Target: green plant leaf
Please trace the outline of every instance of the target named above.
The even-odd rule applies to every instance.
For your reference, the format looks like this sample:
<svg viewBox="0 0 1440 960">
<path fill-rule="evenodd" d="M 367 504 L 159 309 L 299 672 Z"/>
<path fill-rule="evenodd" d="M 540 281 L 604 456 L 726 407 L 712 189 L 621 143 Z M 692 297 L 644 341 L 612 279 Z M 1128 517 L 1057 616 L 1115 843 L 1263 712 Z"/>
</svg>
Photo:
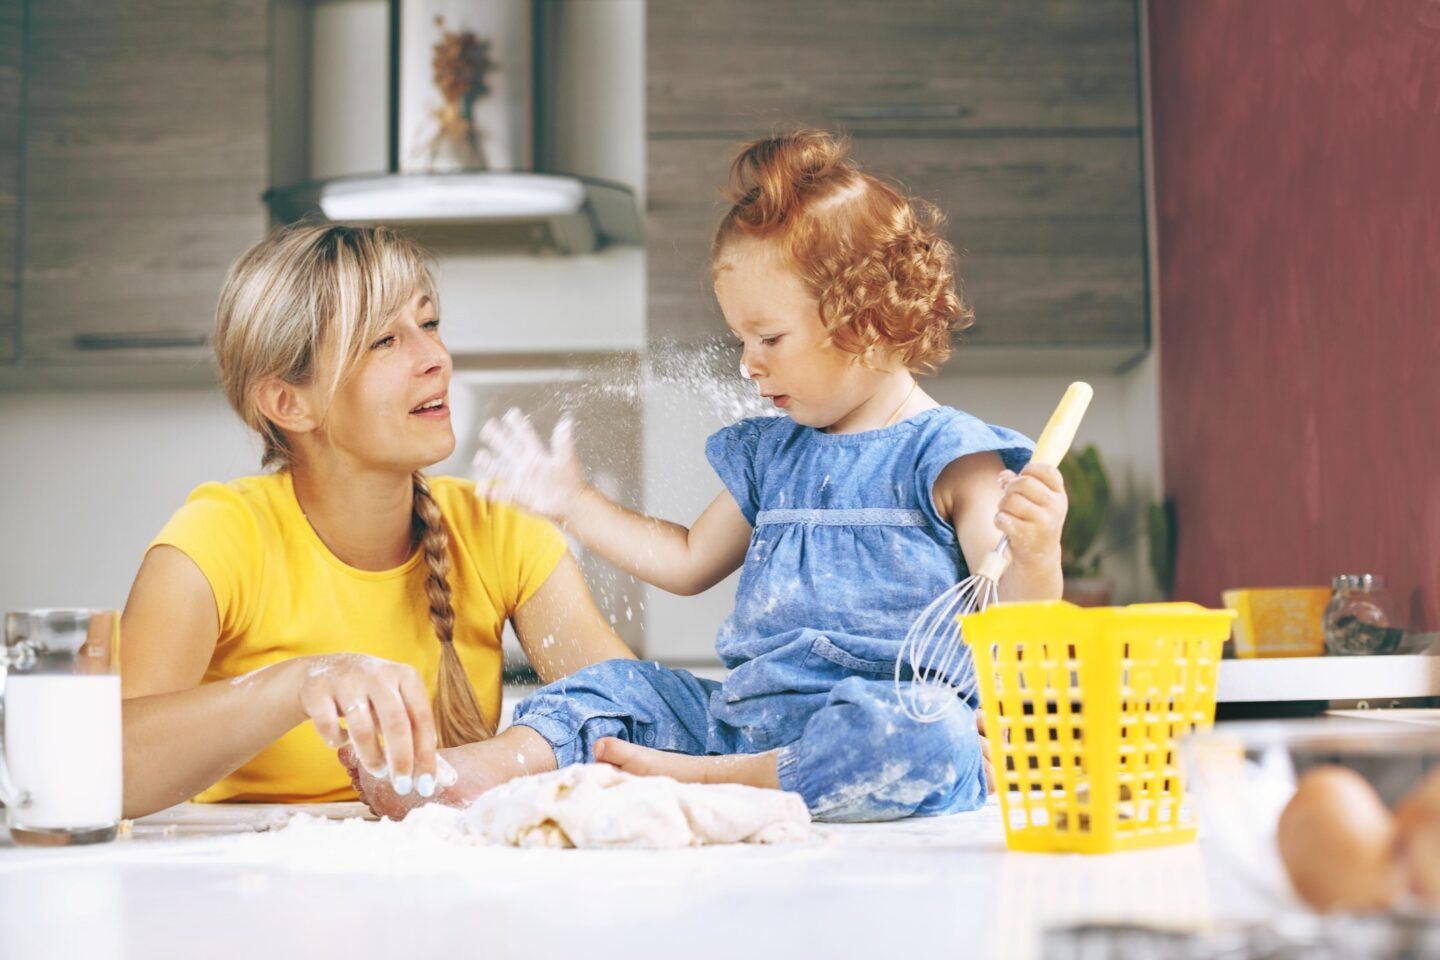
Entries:
<svg viewBox="0 0 1440 960">
<path fill-rule="evenodd" d="M 1069 503 L 1061 536 L 1062 570 L 1066 576 L 1084 576 L 1098 571 L 1099 557 L 1088 557 L 1104 525 L 1110 506 L 1110 488 L 1107 474 L 1097 449 L 1091 444 L 1073 452 L 1059 463 Z"/>
</svg>

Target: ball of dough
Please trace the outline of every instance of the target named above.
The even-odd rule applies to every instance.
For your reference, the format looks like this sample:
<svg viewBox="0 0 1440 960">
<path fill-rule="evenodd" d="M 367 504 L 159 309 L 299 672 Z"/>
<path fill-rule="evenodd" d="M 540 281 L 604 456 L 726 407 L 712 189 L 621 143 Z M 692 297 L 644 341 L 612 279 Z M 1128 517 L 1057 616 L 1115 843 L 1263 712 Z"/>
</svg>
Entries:
<svg viewBox="0 0 1440 960">
<path fill-rule="evenodd" d="M 1344 767 L 1323 766 L 1305 773 L 1278 821 L 1277 842 L 1286 870 L 1297 892 L 1311 906 L 1322 911 L 1368 911 L 1384 909 L 1393 903 L 1402 886 L 1394 847 L 1396 832 L 1394 820 L 1378 794 L 1363 777 Z"/>
<path fill-rule="evenodd" d="M 1401 801 L 1396 811 L 1397 845 L 1411 891 L 1433 907 L 1440 907 L 1440 768 L 1431 773 Z"/>
</svg>

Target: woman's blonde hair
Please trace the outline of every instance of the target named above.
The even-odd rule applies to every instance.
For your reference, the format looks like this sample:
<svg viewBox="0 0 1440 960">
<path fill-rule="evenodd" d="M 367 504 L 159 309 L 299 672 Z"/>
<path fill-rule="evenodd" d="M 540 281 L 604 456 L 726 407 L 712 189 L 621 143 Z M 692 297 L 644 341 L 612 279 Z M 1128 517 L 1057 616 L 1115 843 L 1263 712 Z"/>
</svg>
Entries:
<svg viewBox="0 0 1440 960">
<path fill-rule="evenodd" d="M 280 229 L 248 250 L 229 270 L 217 308 L 214 343 L 220 379 L 232 408 L 263 439 L 262 467 L 290 467 L 294 454 L 283 431 L 261 413 L 258 402 L 259 386 L 273 377 L 297 386 L 313 385 L 322 374 L 329 399 L 361 364 L 368 347 L 419 293 L 437 300 L 429 254 L 417 243 L 393 229 L 324 223 L 304 223 Z M 440 746 L 454 746 L 490 737 L 495 731 L 484 717 L 454 647 L 454 614 L 448 577 L 451 567 L 447 525 L 423 474 L 413 474 L 414 524 L 428 572 L 425 588 L 431 622 L 442 648 L 434 702 L 435 719 Z"/>
</svg>

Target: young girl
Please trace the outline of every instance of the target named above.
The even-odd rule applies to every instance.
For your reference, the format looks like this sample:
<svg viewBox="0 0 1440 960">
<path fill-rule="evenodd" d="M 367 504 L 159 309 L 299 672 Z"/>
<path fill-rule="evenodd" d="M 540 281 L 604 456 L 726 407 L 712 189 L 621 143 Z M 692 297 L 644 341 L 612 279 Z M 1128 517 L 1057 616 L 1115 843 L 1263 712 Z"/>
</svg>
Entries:
<svg viewBox="0 0 1440 960">
<path fill-rule="evenodd" d="M 514 727 L 543 738 L 545 767 L 600 760 L 636 773 L 784 788 L 800 793 L 818 820 L 880 820 L 974 809 L 986 798 L 983 746 L 970 703 L 960 702 L 938 723 L 910 721 L 898 704 L 892 679 L 901 641 L 915 617 L 1008 534 L 1013 560 L 999 587 L 1003 600 L 1058 598 L 1061 590 L 1059 535 L 1067 504 L 1058 470 L 1027 463 L 1033 445 L 1021 435 L 935 403 L 913 376 L 947 359 L 953 333 L 970 322 L 955 285 L 954 258 L 933 209 L 856 167 L 842 143 L 815 131 L 753 142 L 733 164 L 733 202 L 712 246 L 712 283 L 727 325 L 743 346 L 743 371 L 788 417 L 746 419 L 716 433 L 706 444 L 706 455 L 727 488 L 689 528 L 625 511 L 586 484 L 563 423 L 548 448 L 514 412 L 481 433 L 491 450 L 476 462 L 492 494 L 551 517 L 615 565 L 659 587 L 687 596 L 710 588 L 743 564 L 734 611 L 719 632 L 717 651 L 731 672 L 722 684 L 633 660 L 599 664 L 537 692 L 517 707 Z M 479 771 L 494 759 L 481 747 L 458 750 L 452 760 L 482 786 L 502 777 Z M 387 790 L 361 790 L 377 809 L 395 809 Z"/>
<path fill-rule="evenodd" d="M 499 717 L 502 624 L 509 618 L 539 675 L 551 680 L 588 664 L 632 655 L 597 611 L 559 532 L 539 518 L 477 499 L 471 482 L 423 475 L 419 469 L 449 457 L 455 443 L 446 402 L 452 364 L 440 338 L 434 285 L 423 250 L 389 229 L 312 225 L 283 230 L 253 247 L 233 266 L 221 294 L 214 340 L 220 378 L 233 408 L 263 440 L 265 475 L 197 487 L 149 548 L 125 607 L 122 650 L 125 815 L 131 818 L 198 795 L 201 800 L 328 801 L 355 796 L 333 749 L 345 743 L 399 795 L 445 796 L 444 770 L 435 760 L 436 740 L 447 747 L 489 736 Z M 558 633 L 574 639 L 574 645 L 543 644 L 540 639 Z"/>
</svg>

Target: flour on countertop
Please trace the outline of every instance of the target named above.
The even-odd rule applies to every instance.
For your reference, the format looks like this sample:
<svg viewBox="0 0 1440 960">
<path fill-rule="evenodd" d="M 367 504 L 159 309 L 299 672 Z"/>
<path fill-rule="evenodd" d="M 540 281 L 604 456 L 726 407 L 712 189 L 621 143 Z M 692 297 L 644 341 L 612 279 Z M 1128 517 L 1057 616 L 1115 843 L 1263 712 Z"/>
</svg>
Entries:
<svg viewBox="0 0 1440 960">
<path fill-rule="evenodd" d="M 431 803 L 414 809 L 403 821 L 336 820 L 304 813 L 293 815 L 281 829 L 226 839 L 237 854 L 319 870 L 418 873 L 458 866 L 499 855 L 505 847 L 575 847 L 595 849 L 657 850 L 728 844 L 782 844 L 818 839 L 802 799 L 796 794 L 728 784 L 684 784 L 665 777 L 637 777 L 598 763 L 518 778 L 485 794 L 464 810 Z"/>
</svg>

